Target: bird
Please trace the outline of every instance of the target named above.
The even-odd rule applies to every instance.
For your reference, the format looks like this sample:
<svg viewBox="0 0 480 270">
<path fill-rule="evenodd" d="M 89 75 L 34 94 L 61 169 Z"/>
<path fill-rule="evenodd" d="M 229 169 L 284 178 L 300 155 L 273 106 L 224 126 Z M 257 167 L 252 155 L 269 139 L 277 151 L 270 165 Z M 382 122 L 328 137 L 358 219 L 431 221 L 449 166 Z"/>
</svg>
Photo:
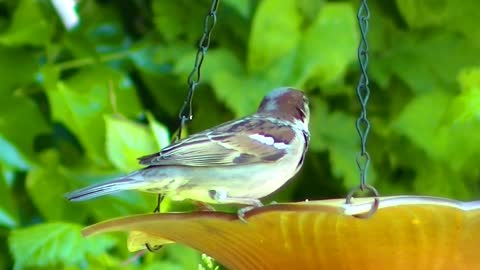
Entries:
<svg viewBox="0 0 480 270">
<path fill-rule="evenodd" d="M 67 193 L 65 197 L 71 201 L 82 201 L 126 190 L 137 190 L 169 196 L 173 200 L 191 199 L 200 203 L 213 204 L 234 204 L 245 205 L 255 208 L 263 205 L 260 199 L 278 190 L 299 171 L 303 164 L 310 140 L 309 123 L 310 114 L 308 98 L 303 91 L 288 87 L 281 87 L 271 91 L 264 97 L 255 113 L 245 117 L 227 122 L 184 138 L 164 148 L 159 152 L 138 158 L 140 164 L 147 166 L 122 177 Z"/>
</svg>

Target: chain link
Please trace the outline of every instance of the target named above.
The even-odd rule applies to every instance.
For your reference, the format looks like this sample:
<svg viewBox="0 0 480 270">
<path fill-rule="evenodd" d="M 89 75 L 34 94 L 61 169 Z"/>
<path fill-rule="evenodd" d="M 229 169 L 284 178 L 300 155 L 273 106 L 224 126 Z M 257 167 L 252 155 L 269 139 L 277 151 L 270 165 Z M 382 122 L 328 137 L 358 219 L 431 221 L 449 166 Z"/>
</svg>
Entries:
<svg viewBox="0 0 480 270">
<path fill-rule="evenodd" d="M 350 192 L 347 196 L 347 203 L 350 203 L 354 193 L 358 191 L 367 191 L 372 193 L 375 197 L 375 202 L 372 206 L 372 208 L 366 217 L 367 217 L 373 214 L 378 206 L 378 193 L 376 189 L 367 183 L 367 172 L 371 159 L 369 154 L 367 151 L 367 140 L 371 126 L 367 116 L 367 105 L 370 95 L 369 80 L 367 72 L 368 62 L 368 44 L 367 35 L 369 28 L 370 11 L 368 7 L 367 0 L 362 0 L 357 15 L 361 35 L 358 50 L 358 60 L 361 73 L 359 81 L 356 89 L 356 93 L 361 107 L 360 115 L 356 122 L 356 127 L 360 140 L 360 151 L 356 157 L 356 161 L 360 174 L 360 185 L 352 190 Z"/>
<path fill-rule="evenodd" d="M 179 112 L 179 119 L 180 123 L 175 140 L 177 141 L 181 139 L 182 130 L 187 122 L 193 119 L 192 106 L 193 94 L 200 81 L 201 75 L 201 69 L 205 56 L 210 45 L 210 40 L 212 32 L 216 24 L 217 20 L 216 14 L 219 6 L 219 0 L 212 0 L 210 9 L 204 20 L 204 27 L 202 36 L 198 44 L 198 48 L 195 57 L 194 65 L 193 69 L 189 75 L 187 80 L 189 89 L 186 99 Z M 163 199 L 163 194 L 158 194 L 157 203 L 154 213 L 160 212 L 160 205 Z M 162 246 L 152 246 L 145 242 L 146 249 L 151 252 L 157 252 Z"/>
<path fill-rule="evenodd" d="M 180 124 L 177 132 L 176 140 L 179 140 L 181 137 L 182 131 L 185 125 L 188 121 L 192 120 L 193 116 L 192 107 L 192 103 L 193 97 L 195 90 L 199 83 L 201 78 L 201 69 L 205 56 L 210 45 L 210 40 L 212 32 L 216 24 L 217 20 L 217 12 L 219 4 L 219 0 L 212 0 L 211 6 L 209 12 L 206 16 L 204 20 L 204 27 L 203 34 L 199 42 L 193 69 L 189 75 L 187 80 L 189 88 L 189 91 L 183 105 L 180 110 L 179 115 Z"/>
</svg>

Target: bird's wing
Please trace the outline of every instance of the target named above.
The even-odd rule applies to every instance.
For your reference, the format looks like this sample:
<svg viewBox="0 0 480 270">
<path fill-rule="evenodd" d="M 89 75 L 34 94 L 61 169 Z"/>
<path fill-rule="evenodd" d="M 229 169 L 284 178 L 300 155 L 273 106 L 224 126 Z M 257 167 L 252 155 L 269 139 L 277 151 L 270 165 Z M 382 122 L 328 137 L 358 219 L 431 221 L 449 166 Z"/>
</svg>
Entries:
<svg viewBox="0 0 480 270">
<path fill-rule="evenodd" d="M 226 166 L 241 165 L 265 162 L 273 162 L 282 158 L 287 152 L 291 142 L 295 136 L 295 132 L 287 123 L 270 119 L 266 119 L 250 117 L 226 123 L 215 128 L 207 130 L 201 133 L 195 134 L 169 146 L 157 153 L 139 158 L 140 164 L 149 165 L 208 166 Z"/>
</svg>

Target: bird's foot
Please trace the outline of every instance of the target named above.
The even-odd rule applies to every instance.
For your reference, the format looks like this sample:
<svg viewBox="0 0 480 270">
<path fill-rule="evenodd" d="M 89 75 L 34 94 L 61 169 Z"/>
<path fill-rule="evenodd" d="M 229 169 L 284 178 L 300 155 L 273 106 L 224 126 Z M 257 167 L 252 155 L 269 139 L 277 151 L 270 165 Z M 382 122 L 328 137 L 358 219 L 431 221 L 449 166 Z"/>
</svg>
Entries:
<svg viewBox="0 0 480 270">
<path fill-rule="evenodd" d="M 261 207 L 263 206 L 262 202 L 258 199 L 257 198 L 237 197 L 232 197 L 228 196 L 227 192 L 219 190 L 211 190 L 210 193 L 211 198 L 218 202 L 219 203 L 227 203 L 236 204 L 249 205 L 249 206 L 239 209 L 237 213 L 238 218 L 245 223 L 247 223 L 246 219 L 245 218 L 246 213 L 250 211 L 255 208 Z"/>
<path fill-rule="evenodd" d="M 199 201 L 195 201 L 195 204 L 199 210 L 205 212 L 207 211 L 214 212 L 216 211 L 214 207 L 204 202 Z"/>
</svg>

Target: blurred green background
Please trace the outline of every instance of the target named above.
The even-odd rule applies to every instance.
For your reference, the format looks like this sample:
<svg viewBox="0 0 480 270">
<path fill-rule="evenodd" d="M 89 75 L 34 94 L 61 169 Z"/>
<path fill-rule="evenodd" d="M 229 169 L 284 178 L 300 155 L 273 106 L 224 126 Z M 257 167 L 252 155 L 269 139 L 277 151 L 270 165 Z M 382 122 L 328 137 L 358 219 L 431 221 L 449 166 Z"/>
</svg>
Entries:
<svg viewBox="0 0 480 270">
<path fill-rule="evenodd" d="M 177 115 L 188 90 L 186 79 L 192 67 L 197 43 L 203 29 L 203 19 L 210 5 L 209 1 L 165 0 L 81 0 L 77 8 L 81 24 L 68 32 L 49 0 L 2 0 L 0 7 L 0 269 L 117 269 L 132 255 L 126 251 L 125 235 L 107 235 L 85 240 L 79 234 L 83 226 L 110 218 L 153 211 L 156 200 L 154 195 L 128 192 L 82 203 L 71 203 L 62 198 L 65 192 L 110 178 L 138 168 L 136 157 L 157 151 L 167 145 L 178 124 Z M 372 93 L 368 109 L 372 127 L 367 147 L 373 160 L 367 178 L 384 195 L 415 194 L 442 196 L 462 200 L 472 200 L 479 197 L 480 170 L 480 35 L 477 12 L 480 8 L 480 2 L 472 0 L 456 1 L 401 0 L 393 1 L 371 0 L 370 62 L 369 69 Z M 223 0 L 220 4 L 217 26 L 204 64 L 202 82 L 194 98 L 194 118 L 187 131 L 193 133 L 254 111 L 265 93 L 278 86 L 291 85 L 305 90 L 310 98 L 312 114 L 311 125 L 312 141 L 303 170 L 280 191 L 264 201 L 292 201 L 342 197 L 359 182 L 355 156 L 360 146 L 354 125 L 360 111 L 354 91 L 359 75 L 356 51 L 359 39 L 356 18 L 357 1 L 287 0 Z M 155 254 L 149 254 L 128 264 L 124 269 L 196 269 L 204 263 L 197 252 L 179 245 L 172 245 Z M 184 207 L 167 202 L 167 208 Z"/>
</svg>

